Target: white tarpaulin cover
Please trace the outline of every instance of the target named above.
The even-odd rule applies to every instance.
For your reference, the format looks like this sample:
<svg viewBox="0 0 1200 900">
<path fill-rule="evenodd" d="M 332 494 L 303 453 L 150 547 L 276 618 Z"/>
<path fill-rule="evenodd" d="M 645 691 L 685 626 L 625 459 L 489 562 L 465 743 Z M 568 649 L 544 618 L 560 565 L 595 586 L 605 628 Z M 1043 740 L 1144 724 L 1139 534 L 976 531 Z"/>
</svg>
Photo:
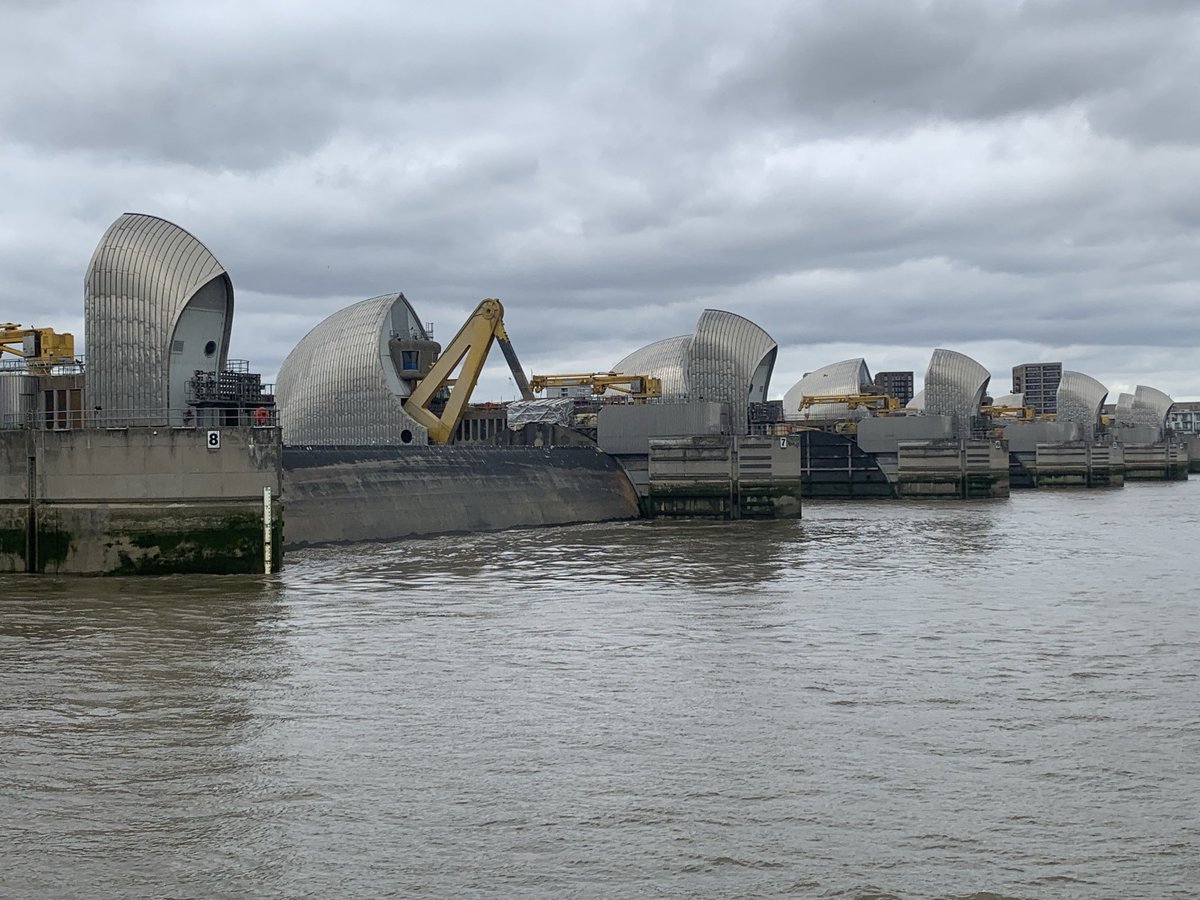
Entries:
<svg viewBox="0 0 1200 900">
<path fill-rule="evenodd" d="M 507 408 L 507 424 L 510 429 L 517 430 L 531 423 L 555 424 L 567 426 L 571 424 L 574 408 L 574 400 L 570 398 L 553 398 L 528 401 L 518 401 L 510 403 Z"/>
</svg>

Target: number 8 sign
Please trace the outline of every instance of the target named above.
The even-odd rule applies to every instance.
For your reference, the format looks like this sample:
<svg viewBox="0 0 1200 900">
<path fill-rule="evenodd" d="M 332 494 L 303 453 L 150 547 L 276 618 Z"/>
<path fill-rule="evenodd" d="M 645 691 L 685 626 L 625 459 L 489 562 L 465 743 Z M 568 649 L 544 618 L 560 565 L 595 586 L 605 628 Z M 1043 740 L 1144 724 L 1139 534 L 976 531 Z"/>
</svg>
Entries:
<svg viewBox="0 0 1200 900">
<path fill-rule="evenodd" d="M 220 432 L 217 430 L 209 430 L 207 433 L 207 438 L 206 445 L 209 450 L 218 450 L 220 447 Z"/>
</svg>

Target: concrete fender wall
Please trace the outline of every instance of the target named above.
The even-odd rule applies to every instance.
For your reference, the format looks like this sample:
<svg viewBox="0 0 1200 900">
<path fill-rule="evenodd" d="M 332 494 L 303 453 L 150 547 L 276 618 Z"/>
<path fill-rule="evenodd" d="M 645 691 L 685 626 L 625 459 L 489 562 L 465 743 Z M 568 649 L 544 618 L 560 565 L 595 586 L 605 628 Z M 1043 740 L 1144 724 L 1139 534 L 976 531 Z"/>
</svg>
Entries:
<svg viewBox="0 0 1200 900">
<path fill-rule="evenodd" d="M 412 536 L 638 518 L 637 492 L 615 460 L 591 447 L 477 447 L 456 445 L 441 447 L 381 448 L 288 448 L 284 449 L 285 545 L 290 547 L 327 543 L 392 540 Z"/>
</svg>

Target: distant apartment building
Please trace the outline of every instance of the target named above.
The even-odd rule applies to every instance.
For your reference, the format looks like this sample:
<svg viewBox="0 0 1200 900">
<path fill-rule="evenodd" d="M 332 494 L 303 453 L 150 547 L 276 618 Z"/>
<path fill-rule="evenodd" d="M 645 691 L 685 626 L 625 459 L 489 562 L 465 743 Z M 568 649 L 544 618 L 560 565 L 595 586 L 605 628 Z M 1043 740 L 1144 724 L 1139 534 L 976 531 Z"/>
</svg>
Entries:
<svg viewBox="0 0 1200 900">
<path fill-rule="evenodd" d="M 1057 413 L 1057 393 L 1062 375 L 1062 362 L 1044 362 L 1022 364 L 1012 368 L 1012 393 L 1023 395 L 1024 406 L 1031 407 L 1038 415 Z"/>
<path fill-rule="evenodd" d="M 897 398 L 903 408 L 914 396 L 914 373 L 910 371 L 885 371 L 876 373 L 874 377 L 874 385 L 887 395 Z"/>
<path fill-rule="evenodd" d="M 1200 432 L 1200 402 L 1194 401 L 1181 401 L 1173 404 L 1167 416 L 1166 424 L 1169 429 L 1178 433 L 1195 433 Z"/>
</svg>

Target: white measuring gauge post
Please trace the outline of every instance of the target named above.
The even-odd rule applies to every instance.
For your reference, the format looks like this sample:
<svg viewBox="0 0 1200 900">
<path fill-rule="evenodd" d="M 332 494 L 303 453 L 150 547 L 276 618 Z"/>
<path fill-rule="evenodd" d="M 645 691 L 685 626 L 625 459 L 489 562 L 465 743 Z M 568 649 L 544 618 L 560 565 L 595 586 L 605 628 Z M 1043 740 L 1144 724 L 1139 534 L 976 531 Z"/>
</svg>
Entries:
<svg viewBox="0 0 1200 900">
<path fill-rule="evenodd" d="M 272 490 L 269 485 L 263 488 L 263 550 L 264 574 L 272 574 L 273 550 L 273 523 Z"/>
</svg>

